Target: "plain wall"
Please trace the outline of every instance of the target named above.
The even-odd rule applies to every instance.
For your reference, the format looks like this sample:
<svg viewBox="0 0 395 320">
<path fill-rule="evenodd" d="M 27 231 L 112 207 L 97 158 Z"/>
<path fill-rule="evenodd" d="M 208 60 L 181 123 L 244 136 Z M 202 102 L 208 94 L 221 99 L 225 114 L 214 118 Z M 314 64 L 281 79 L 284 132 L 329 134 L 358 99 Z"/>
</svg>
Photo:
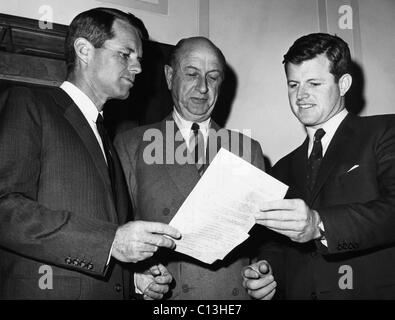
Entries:
<svg viewBox="0 0 395 320">
<path fill-rule="evenodd" d="M 393 95 L 395 92 L 395 0 L 378 0 L 374 1 L 368 0 L 359 0 L 361 28 L 362 58 L 362 68 L 364 72 L 365 80 L 365 97 L 367 101 L 366 108 L 363 113 L 368 115 L 379 114 L 395 113 L 395 103 Z"/>
<path fill-rule="evenodd" d="M 283 55 L 296 38 L 304 34 L 318 31 L 317 0 L 304 0 L 300 1 L 256 0 L 241 1 L 235 0 L 215 0 L 210 2 L 210 38 L 222 48 L 228 62 L 235 71 L 238 78 L 238 87 L 232 110 L 227 123 L 227 128 L 251 129 L 253 138 L 257 139 L 261 144 L 264 153 L 272 163 L 301 143 L 305 135 L 303 128 L 293 117 L 288 104 L 286 80 L 282 63 Z"/>
</svg>

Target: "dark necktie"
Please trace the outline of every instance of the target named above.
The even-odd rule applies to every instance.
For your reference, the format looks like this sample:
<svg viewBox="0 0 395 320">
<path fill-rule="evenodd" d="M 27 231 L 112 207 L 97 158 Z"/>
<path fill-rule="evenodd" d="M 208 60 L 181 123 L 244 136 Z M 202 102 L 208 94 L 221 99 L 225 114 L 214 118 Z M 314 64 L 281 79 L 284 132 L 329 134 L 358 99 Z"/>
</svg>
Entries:
<svg viewBox="0 0 395 320">
<path fill-rule="evenodd" d="M 200 175 L 202 175 L 204 171 L 205 156 L 204 153 L 204 138 L 202 133 L 199 129 L 199 125 L 197 123 L 193 123 L 191 128 L 191 132 L 189 144 L 189 148 L 193 158 L 196 166 Z"/>
<path fill-rule="evenodd" d="M 312 151 L 308 159 L 307 174 L 307 182 L 308 192 L 309 190 L 310 194 L 314 187 L 321 162 L 323 157 L 323 153 L 321 140 L 324 135 L 325 135 L 325 131 L 321 128 L 316 131 L 314 135 L 314 139 Z"/>
<path fill-rule="evenodd" d="M 96 125 L 102 141 L 104 151 L 107 161 L 107 163 L 112 190 L 115 203 L 116 203 L 116 177 L 113 157 L 111 151 L 112 148 L 110 139 L 104 126 L 104 121 L 103 117 L 99 114 L 96 121 Z"/>
</svg>

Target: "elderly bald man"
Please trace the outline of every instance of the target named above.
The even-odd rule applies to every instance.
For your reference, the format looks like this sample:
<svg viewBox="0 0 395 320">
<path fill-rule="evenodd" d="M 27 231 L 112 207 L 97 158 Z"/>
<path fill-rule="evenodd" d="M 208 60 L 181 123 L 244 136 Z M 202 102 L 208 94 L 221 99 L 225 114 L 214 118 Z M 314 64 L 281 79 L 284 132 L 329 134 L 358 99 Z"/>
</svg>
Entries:
<svg viewBox="0 0 395 320">
<path fill-rule="evenodd" d="M 201 36 L 181 40 L 175 47 L 168 64 L 164 68 L 167 84 L 172 96 L 174 107 L 173 112 L 162 121 L 151 125 L 135 128 L 116 137 L 115 142 L 127 180 L 130 195 L 138 218 L 150 221 L 169 223 L 180 207 L 206 170 L 218 150 L 223 147 L 241 156 L 259 168 L 264 169 L 264 158 L 259 143 L 242 134 L 221 128 L 211 118 L 225 75 L 226 62 L 223 53 L 209 40 Z M 168 250 L 159 250 L 155 263 L 161 262 L 174 278 L 171 289 L 164 297 L 172 299 L 250 299 L 242 285 L 241 271 L 249 262 L 254 255 L 253 247 L 250 242 L 246 241 L 223 260 L 209 265 L 184 255 Z M 156 141 L 164 147 L 156 149 L 156 158 L 148 157 L 153 147 L 153 140 L 146 137 L 159 135 L 163 138 Z M 159 292 L 154 298 L 161 298 L 165 292 Z M 139 275 L 137 273 L 135 279 L 138 284 Z M 145 264 L 141 271 L 150 266 Z"/>
</svg>

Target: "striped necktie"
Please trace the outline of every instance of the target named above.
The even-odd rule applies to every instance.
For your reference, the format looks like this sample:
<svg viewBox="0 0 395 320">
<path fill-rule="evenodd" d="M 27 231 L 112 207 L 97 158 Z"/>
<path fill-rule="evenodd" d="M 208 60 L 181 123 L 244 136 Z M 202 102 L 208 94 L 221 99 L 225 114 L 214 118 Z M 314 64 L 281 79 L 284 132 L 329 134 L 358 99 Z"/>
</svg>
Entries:
<svg viewBox="0 0 395 320">
<path fill-rule="evenodd" d="M 189 149 L 194 161 L 200 175 L 203 175 L 204 171 L 205 159 L 205 155 L 204 138 L 202 133 L 197 123 L 193 123 L 191 129 L 191 131 L 189 143 Z"/>
<path fill-rule="evenodd" d="M 99 114 L 96 121 L 96 125 L 100 136 L 102 141 L 104 152 L 106 157 L 109 174 L 112 189 L 115 202 L 116 202 L 116 195 L 117 197 L 116 188 L 116 176 L 114 163 L 113 156 L 111 150 L 112 148 L 110 139 L 104 125 L 104 121 L 103 117 Z"/>
<path fill-rule="evenodd" d="M 311 193 L 315 185 L 318 173 L 323 156 L 323 152 L 321 140 L 324 135 L 325 135 L 325 131 L 321 128 L 316 131 L 314 135 L 314 139 L 312 151 L 308 159 L 307 174 L 307 181 L 308 191 Z"/>
</svg>

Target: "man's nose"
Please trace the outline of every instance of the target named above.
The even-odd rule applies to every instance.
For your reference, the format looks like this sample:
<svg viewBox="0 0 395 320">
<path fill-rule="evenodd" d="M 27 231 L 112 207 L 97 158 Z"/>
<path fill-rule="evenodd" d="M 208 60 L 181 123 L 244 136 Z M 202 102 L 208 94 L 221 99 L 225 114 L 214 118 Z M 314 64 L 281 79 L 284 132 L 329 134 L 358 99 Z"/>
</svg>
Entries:
<svg viewBox="0 0 395 320">
<path fill-rule="evenodd" d="M 199 92 L 202 93 L 206 93 L 208 91 L 208 87 L 206 78 L 204 77 L 199 77 L 198 84 L 197 84 Z"/>
<path fill-rule="evenodd" d="M 308 97 L 309 95 L 309 93 L 305 86 L 301 86 L 298 88 L 297 95 L 297 99 L 299 100 L 303 100 L 303 99 Z"/>
<path fill-rule="evenodd" d="M 136 60 L 137 61 L 130 61 L 128 64 L 128 71 L 134 74 L 138 74 L 142 72 L 142 69 L 140 61 Z"/>
</svg>

